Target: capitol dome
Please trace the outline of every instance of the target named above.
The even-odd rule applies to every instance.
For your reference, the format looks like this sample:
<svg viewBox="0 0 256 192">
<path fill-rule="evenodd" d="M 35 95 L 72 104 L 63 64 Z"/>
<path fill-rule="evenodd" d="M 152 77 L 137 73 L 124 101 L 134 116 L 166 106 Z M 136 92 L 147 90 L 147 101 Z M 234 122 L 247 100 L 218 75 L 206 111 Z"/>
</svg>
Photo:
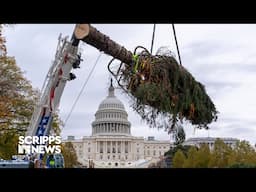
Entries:
<svg viewBox="0 0 256 192">
<path fill-rule="evenodd" d="M 97 111 L 95 114 L 95 119 L 92 123 L 92 135 L 130 135 L 130 129 L 131 125 L 129 121 L 128 120 L 128 115 L 122 102 L 115 96 L 114 92 L 114 88 L 112 84 L 112 78 L 111 80 L 111 84 L 108 91 L 108 96 L 101 102 Z"/>
</svg>

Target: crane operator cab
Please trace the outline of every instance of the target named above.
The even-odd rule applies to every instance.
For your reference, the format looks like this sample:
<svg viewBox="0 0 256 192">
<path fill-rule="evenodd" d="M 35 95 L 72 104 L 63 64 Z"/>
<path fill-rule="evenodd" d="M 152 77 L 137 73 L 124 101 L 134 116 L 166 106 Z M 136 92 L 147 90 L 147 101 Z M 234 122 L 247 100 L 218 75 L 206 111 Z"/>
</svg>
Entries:
<svg viewBox="0 0 256 192">
<path fill-rule="evenodd" d="M 48 155 L 47 159 L 46 160 L 46 167 L 49 168 L 64 168 L 64 160 L 63 155 L 59 153 L 60 154 L 52 154 Z"/>
</svg>

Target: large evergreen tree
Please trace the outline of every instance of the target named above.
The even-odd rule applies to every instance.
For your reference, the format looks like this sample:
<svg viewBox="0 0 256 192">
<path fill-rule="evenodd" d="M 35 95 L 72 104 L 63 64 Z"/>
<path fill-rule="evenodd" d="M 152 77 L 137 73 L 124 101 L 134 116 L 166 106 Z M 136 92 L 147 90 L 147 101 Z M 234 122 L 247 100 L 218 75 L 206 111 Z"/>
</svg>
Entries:
<svg viewBox="0 0 256 192">
<path fill-rule="evenodd" d="M 177 61 L 169 51 L 163 50 L 164 51 L 159 50 L 157 54 L 153 55 L 147 50 L 141 46 L 137 46 L 133 53 L 117 43 L 90 25 L 84 24 L 79 24 L 75 30 L 75 36 L 88 44 L 113 57 L 108 66 L 110 71 L 118 83 L 129 96 L 131 96 L 133 109 L 148 123 L 150 127 L 164 128 L 169 132 L 173 131 L 175 126 L 178 121 L 182 122 L 186 119 L 198 128 L 202 128 L 209 129 L 208 124 L 217 120 L 217 111 L 214 104 L 201 83 L 196 81 L 194 77 L 183 66 L 179 65 Z M 122 64 L 118 70 L 111 70 L 114 59 L 120 60 Z"/>
</svg>

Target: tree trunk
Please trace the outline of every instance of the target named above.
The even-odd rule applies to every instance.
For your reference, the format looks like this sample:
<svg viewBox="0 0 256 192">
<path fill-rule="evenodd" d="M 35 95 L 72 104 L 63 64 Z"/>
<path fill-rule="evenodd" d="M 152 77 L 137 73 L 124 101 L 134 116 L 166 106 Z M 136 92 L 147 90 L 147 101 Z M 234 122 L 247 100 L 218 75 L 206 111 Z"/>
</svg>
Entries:
<svg viewBox="0 0 256 192">
<path fill-rule="evenodd" d="M 132 52 L 129 51 L 125 48 L 112 40 L 107 36 L 102 33 L 95 28 L 90 25 L 89 26 L 89 32 L 88 36 L 87 36 L 82 39 L 81 40 L 87 43 L 109 55 L 127 64 L 130 64 L 132 61 Z"/>
</svg>

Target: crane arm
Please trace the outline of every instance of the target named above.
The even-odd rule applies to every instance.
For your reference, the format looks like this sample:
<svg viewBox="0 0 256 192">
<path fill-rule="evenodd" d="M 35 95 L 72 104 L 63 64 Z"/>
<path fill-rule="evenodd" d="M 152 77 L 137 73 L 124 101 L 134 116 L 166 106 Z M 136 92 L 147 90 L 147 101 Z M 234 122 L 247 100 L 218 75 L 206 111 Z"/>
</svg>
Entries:
<svg viewBox="0 0 256 192">
<path fill-rule="evenodd" d="M 60 35 L 54 61 L 51 66 L 48 73 L 43 87 L 41 91 L 41 95 L 39 101 L 36 106 L 33 113 L 30 124 L 26 133 L 26 136 L 41 136 L 48 135 L 50 131 L 51 127 L 51 123 L 53 119 L 53 115 L 58 108 L 61 97 L 67 81 L 75 79 L 75 75 L 71 72 L 72 68 L 78 68 L 81 60 L 81 56 L 78 52 L 78 41 L 73 38 L 68 42 L 67 37 L 63 38 Z"/>
</svg>

